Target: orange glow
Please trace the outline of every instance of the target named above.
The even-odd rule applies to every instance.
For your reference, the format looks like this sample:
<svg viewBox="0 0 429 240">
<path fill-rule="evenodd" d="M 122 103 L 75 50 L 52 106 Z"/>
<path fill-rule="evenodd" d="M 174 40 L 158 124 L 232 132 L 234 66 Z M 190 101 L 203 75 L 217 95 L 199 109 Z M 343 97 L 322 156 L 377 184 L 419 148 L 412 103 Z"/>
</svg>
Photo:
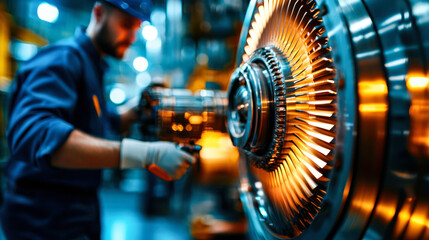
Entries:
<svg viewBox="0 0 429 240">
<path fill-rule="evenodd" d="M 310 131 L 306 131 L 307 134 L 309 135 L 317 138 L 328 143 L 329 143 L 335 138 L 330 136 L 329 136 L 315 132 Z"/>
<path fill-rule="evenodd" d="M 416 90 L 428 87 L 429 83 L 429 79 L 425 77 L 410 77 L 407 82 L 407 87 L 411 90 Z"/>
<path fill-rule="evenodd" d="M 358 209 L 362 211 L 363 212 L 370 212 L 374 209 L 374 205 L 373 201 L 365 201 L 365 199 L 359 199 L 359 202 L 358 200 L 354 201 L 352 201 L 352 205 L 354 209 Z"/>
<path fill-rule="evenodd" d="M 365 81 L 359 82 L 359 94 L 366 96 L 371 95 L 382 95 L 387 94 L 388 91 L 386 83 L 384 80 L 375 80 L 373 81 Z"/>
<path fill-rule="evenodd" d="M 192 115 L 188 112 L 185 112 L 184 117 L 186 119 L 190 119 L 188 118 Z"/>
<path fill-rule="evenodd" d="M 190 124 L 197 125 L 201 124 L 203 121 L 203 117 L 198 115 L 192 115 L 194 116 L 190 116 L 189 119 L 188 118 Z"/>
<path fill-rule="evenodd" d="M 327 100 L 323 101 L 309 101 L 307 102 L 308 104 L 317 105 L 331 104 L 332 102 L 332 100 Z"/>
<path fill-rule="evenodd" d="M 379 202 L 379 203 L 376 210 L 380 213 L 380 215 L 384 217 L 385 220 L 390 222 L 393 218 L 395 214 L 396 210 L 396 205 L 395 205 L 390 202 L 389 203 L 383 202 Z"/>
<path fill-rule="evenodd" d="M 397 212 L 398 201 L 398 197 L 397 193 L 393 192 L 388 192 L 386 191 L 381 194 L 378 202 L 377 203 L 375 208 L 374 221 L 380 222 L 384 225 L 387 225 L 392 222 L 392 221 L 394 217 Z"/>
<path fill-rule="evenodd" d="M 257 49 L 269 46 L 274 48 L 281 53 L 285 64 L 289 65 L 291 72 L 291 76 L 283 76 L 284 87 L 287 89 L 285 103 L 276 108 L 286 110 L 286 130 L 283 144 L 278 155 L 272 157 L 267 164 L 272 165 L 273 169 L 269 171 L 251 165 L 251 170 L 260 182 L 267 196 L 286 219 L 302 214 L 298 206 L 313 206 L 316 213 L 320 206 L 319 200 L 324 196 L 314 196 L 319 188 L 321 182 L 329 180 L 323 175 L 328 172 L 328 162 L 332 160 L 331 151 L 335 148 L 333 144 L 336 134 L 335 130 L 336 120 L 335 114 L 336 110 L 335 101 L 337 93 L 335 82 L 335 70 L 332 64 L 332 59 L 326 57 L 331 50 L 327 44 L 328 39 L 322 39 L 323 27 L 307 23 L 311 21 L 323 21 L 315 16 L 317 11 L 303 15 L 299 12 L 306 7 L 313 8 L 310 1 L 285 1 L 267 0 L 258 4 L 250 26 L 244 48 L 243 61 L 247 61 Z M 314 213 L 305 215 L 303 222 L 311 222 Z M 286 11 L 287 4 L 297 4 L 293 7 Z M 279 5 L 285 5 L 285 9 Z"/>
<path fill-rule="evenodd" d="M 314 155 L 302 150 L 302 151 L 304 154 L 305 155 L 321 168 L 322 168 L 328 164 L 317 157 L 315 156 Z"/>
<path fill-rule="evenodd" d="M 429 156 L 429 79 L 422 74 L 418 74 L 412 73 L 407 79 L 406 84 L 411 96 L 411 105 L 409 110 L 411 122 L 410 125 L 410 133 L 408 137 L 408 148 L 411 154 L 421 161 L 426 161 Z M 404 204 L 398 216 L 398 220 L 395 227 L 395 236 L 401 236 L 405 239 L 413 239 L 422 238 L 422 234 L 424 231 L 428 232 L 429 224 L 428 216 L 429 208 L 426 202 L 422 201 L 415 202 L 417 199 L 409 197 Z"/>
<path fill-rule="evenodd" d="M 223 182 L 234 182 L 238 180 L 238 164 L 239 154 L 237 149 L 233 145 L 228 134 L 227 133 L 213 132 L 206 131 L 202 133 L 201 139 L 195 143 L 202 146 L 200 153 L 200 163 L 199 178 L 203 183 L 214 182 L 222 183 Z"/>
<path fill-rule="evenodd" d="M 319 116 L 328 117 L 332 117 L 334 113 L 333 111 L 327 111 L 315 110 L 313 111 L 307 111 L 309 114 Z"/>
<path fill-rule="evenodd" d="M 360 104 L 359 107 L 359 111 L 362 112 L 372 113 L 377 112 L 385 112 L 389 109 L 388 108 L 386 104 L 381 104 L 382 103 L 378 104 Z"/>
<path fill-rule="evenodd" d="M 328 155 L 331 151 L 331 149 L 328 149 L 313 143 L 305 141 L 306 144 L 312 148 L 316 150 L 325 155 Z"/>
<path fill-rule="evenodd" d="M 423 213 L 415 214 L 414 213 L 409 222 L 413 225 L 417 225 L 419 227 L 429 227 L 429 223 L 426 217 L 426 213 L 424 211 Z"/>
<path fill-rule="evenodd" d="M 402 234 L 408 223 L 411 215 L 410 213 L 412 210 L 414 202 L 414 199 L 412 198 L 408 198 L 404 203 L 398 214 L 398 218 L 394 227 L 394 232 L 393 236 L 395 239 L 400 237 L 399 236 Z"/>
<path fill-rule="evenodd" d="M 411 97 L 411 105 L 409 111 L 411 120 L 410 133 L 408 139 L 408 148 L 412 155 L 419 158 L 425 158 L 429 157 L 429 113 L 429 79 L 421 75 L 414 74 L 407 79 L 407 87 L 410 93 Z"/>
<path fill-rule="evenodd" d="M 321 173 L 316 170 L 316 169 L 306 162 L 303 162 L 303 163 L 312 174 L 316 179 L 318 179 L 323 176 Z"/>
<path fill-rule="evenodd" d="M 421 235 L 424 230 L 429 227 L 428 214 L 429 208 L 426 204 L 422 202 L 418 202 L 410 218 L 404 239 L 418 239 Z"/>
<path fill-rule="evenodd" d="M 310 125 L 312 126 L 319 127 L 323 129 L 330 130 L 336 125 L 332 124 L 324 123 L 320 122 L 312 121 L 307 120 L 306 122 Z M 332 139 L 328 141 L 329 143 Z"/>
<path fill-rule="evenodd" d="M 202 122 L 207 122 L 208 120 L 208 112 L 203 112 L 202 115 Z"/>
</svg>

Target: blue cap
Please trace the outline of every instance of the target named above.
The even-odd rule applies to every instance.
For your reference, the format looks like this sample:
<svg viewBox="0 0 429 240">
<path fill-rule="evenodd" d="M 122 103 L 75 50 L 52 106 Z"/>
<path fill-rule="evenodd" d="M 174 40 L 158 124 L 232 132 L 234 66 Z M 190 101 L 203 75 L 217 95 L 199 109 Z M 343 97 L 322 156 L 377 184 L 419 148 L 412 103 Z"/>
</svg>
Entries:
<svg viewBox="0 0 429 240">
<path fill-rule="evenodd" d="M 114 6 L 133 16 L 142 20 L 142 21 L 149 20 L 150 16 L 151 9 L 151 5 L 150 0 L 102 0 L 105 2 L 109 3 Z"/>
</svg>

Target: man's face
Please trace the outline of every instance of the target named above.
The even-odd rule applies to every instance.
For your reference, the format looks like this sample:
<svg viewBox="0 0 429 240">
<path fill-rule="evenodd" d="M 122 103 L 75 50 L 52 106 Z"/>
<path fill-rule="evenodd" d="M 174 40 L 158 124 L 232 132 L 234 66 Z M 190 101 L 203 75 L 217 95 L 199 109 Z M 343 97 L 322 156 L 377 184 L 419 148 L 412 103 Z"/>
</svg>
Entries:
<svg viewBox="0 0 429 240">
<path fill-rule="evenodd" d="M 136 32 L 140 27 L 142 21 L 137 18 L 133 17 L 119 10 L 115 9 L 111 9 L 111 11 L 107 12 L 101 21 L 101 28 L 99 33 L 96 37 L 96 41 L 101 51 L 105 52 L 104 53 L 119 59 L 122 59 L 126 51 L 131 44 L 135 41 L 136 37 Z"/>
</svg>

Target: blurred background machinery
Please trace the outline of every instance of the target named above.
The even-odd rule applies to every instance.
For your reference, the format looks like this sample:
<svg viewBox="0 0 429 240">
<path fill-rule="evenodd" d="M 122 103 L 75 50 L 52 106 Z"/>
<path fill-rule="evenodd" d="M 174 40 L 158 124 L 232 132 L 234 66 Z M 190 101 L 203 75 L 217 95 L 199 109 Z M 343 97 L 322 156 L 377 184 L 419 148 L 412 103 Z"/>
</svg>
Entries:
<svg viewBox="0 0 429 240">
<path fill-rule="evenodd" d="M 240 169 L 241 197 L 254 239 L 429 239 L 429 193 L 427 184 L 429 139 L 428 90 L 428 46 L 429 2 L 408 0 L 385 1 L 361 0 L 354 1 L 330 0 L 267 0 L 263 1 L 251 1 L 245 19 L 239 44 L 235 71 L 231 78 L 228 96 L 228 129 L 234 145 L 240 148 Z"/>
<path fill-rule="evenodd" d="M 166 185 L 170 192 L 162 202 L 151 189 L 145 193 L 146 202 L 145 211 L 150 214 L 161 214 L 153 211 L 157 209 L 164 211 L 171 207 L 170 211 L 174 211 L 175 207 L 168 203 L 172 200 L 183 215 L 190 217 L 190 228 L 191 236 L 196 239 L 244 239 L 247 227 L 237 189 L 238 175 L 238 151 L 233 145 L 226 131 L 226 112 L 228 103 L 225 91 L 201 90 L 193 93 L 186 89 L 176 89 L 164 88 L 158 85 L 153 85 L 143 91 L 139 104 L 139 118 L 132 134 L 137 132 L 141 135 L 135 137 L 147 141 L 161 140 L 175 142 L 188 148 L 197 157 L 197 161 L 192 167 L 191 171 L 182 184 L 160 181 L 149 174 L 148 178 L 149 184 L 153 190 L 159 184 Z M 201 150 L 193 151 L 196 147 L 201 146 Z M 173 197 L 175 191 L 179 198 Z M 174 188 L 182 189 L 176 192 Z"/>
<path fill-rule="evenodd" d="M 7 160 L 9 154 L 5 137 L 7 122 L 7 113 L 8 105 L 7 107 L 8 90 L 13 78 L 18 63 L 25 54 L 20 54 L 16 52 L 16 47 L 19 46 L 25 47 L 32 46 L 44 46 L 47 42 L 44 38 L 27 29 L 20 27 L 15 23 L 11 14 L 7 10 L 6 4 L 0 1 L 0 170 L 1 172 Z M 3 175 L 4 174 L 0 173 L 0 204 L 2 203 Z"/>
<path fill-rule="evenodd" d="M 139 105 L 140 118 L 139 121 L 140 125 L 139 127 L 142 135 L 155 135 L 162 140 L 168 140 L 183 143 L 188 143 L 191 141 L 196 141 L 200 139 L 204 131 L 226 132 L 226 111 L 227 105 L 226 92 L 209 90 L 201 90 L 194 93 L 186 89 L 175 89 L 163 88 L 159 86 L 150 86 L 142 92 Z"/>
</svg>

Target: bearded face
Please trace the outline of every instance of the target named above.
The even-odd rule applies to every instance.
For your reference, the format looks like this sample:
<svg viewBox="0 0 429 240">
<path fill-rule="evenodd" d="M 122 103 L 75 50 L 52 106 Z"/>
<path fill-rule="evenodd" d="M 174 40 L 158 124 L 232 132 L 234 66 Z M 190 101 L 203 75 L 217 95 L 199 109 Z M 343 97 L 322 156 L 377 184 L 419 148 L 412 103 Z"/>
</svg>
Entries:
<svg viewBox="0 0 429 240">
<path fill-rule="evenodd" d="M 100 22 L 100 28 L 97 35 L 95 37 L 95 41 L 100 50 L 105 54 L 109 55 L 118 59 L 122 59 L 125 53 L 128 48 L 136 39 L 135 35 L 141 24 L 141 20 L 131 16 L 120 10 L 114 8 L 109 11 L 106 11 L 104 16 Z"/>
</svg>

